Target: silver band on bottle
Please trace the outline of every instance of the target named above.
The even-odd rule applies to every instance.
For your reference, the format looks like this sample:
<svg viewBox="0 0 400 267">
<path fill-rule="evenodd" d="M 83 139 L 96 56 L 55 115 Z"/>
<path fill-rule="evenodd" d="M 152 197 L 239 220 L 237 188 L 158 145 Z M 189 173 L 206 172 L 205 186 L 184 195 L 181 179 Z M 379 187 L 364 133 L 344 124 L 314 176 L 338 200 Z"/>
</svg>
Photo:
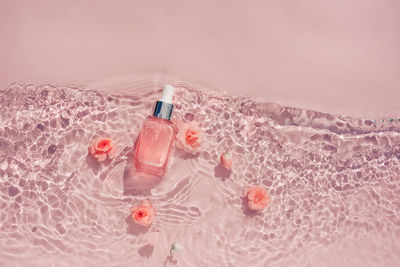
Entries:
<svg viewBox="0 0 400 267">
<path fill-rule="evenodd" d="M 153 115 L 154 117 L 163 118 L 169 120 L 171 119 L 173 108 L 174 108 L 173 104 L 168 103 L 161 101 L 157 101 L 156 104 Z"/>
</svg>

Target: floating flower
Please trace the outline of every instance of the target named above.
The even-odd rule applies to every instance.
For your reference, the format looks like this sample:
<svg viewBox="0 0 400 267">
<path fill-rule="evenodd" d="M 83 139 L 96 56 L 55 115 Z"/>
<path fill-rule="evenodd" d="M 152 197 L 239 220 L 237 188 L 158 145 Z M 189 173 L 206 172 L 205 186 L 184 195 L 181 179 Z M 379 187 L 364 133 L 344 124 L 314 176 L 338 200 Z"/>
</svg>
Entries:
<svg viewBox="0 0 400 267">
<path fill-rule="evenodd" d="M 108 138 L 104 138 L 96 137 L 93 142 L 91 146 L 88 148 L 89 154 L 90 155 L 95 158 L 99 162 L 100 162 L 104 161 L 107 157 L 107 156 L 111 158 L 115 153 L 115 149 L 114 144 L 112 140 Z"/>
<path fill-rule="evenodd" d="M 177 141 L 177 146 L 185 151 L 193 154 L 197 153 L 199 148 L 201 145 L 203 141 L 203 135 L 202 131 L 199 127 L 196 122 L 192 122 L 188 123 L 177 123 L 178 132 L 176 137 Z"/>
<path fill-rule="evenodd" d="M 156 209 L 152 206 L 151 202 L 147 200 L 143 200 L 140 206 L 135 206 L 131 207 L 132 217 L 134 223 L 140 224 L 144 226 L 149 226 L 153 221 L 156 213 Z"/>
<path fill-rule="evenodd" d="M 268 195 L 266 190 L 262 187 L 258 186 L 253 186 L 255 187 L 250 187 L 247 192 L 248 206 L 250 209 L 258 211 L 264 208 L 270 203 L 270 199 Z"/>
<path fill-rule="evenodd" d="M 222 154 L 220 158 L 222 166 L 223 166 L 228 169 L 230 169 L 232 165 L 233 162 L 231 153 L 228 152 L 228 151 L 223 154 Z"/>
<path fill-rule="evenodd" d="M 183 249 L 183 246 L 180 244 L 176 242 L 172 243 L 170 251 L 170 255 L 172 256 L 172 252 L 174 251 L 178 251 Z"/>
</svg>

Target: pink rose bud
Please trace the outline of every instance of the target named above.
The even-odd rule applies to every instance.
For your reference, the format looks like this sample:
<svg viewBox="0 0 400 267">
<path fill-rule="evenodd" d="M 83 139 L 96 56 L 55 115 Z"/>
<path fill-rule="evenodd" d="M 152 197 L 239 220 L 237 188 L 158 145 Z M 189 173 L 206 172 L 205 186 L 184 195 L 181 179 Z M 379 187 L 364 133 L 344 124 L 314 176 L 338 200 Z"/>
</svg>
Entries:
<svg viewBox="0 0 400 267">
<path fill-rule="evenodd" d="M 230 169 L 232 165 L 233 161 L 232 156 L 229 152 L 224 152 L 226 153 L 222 154 L 220 158 L 222 166 L 223 166 L 228 169 Z"/>
</svg>

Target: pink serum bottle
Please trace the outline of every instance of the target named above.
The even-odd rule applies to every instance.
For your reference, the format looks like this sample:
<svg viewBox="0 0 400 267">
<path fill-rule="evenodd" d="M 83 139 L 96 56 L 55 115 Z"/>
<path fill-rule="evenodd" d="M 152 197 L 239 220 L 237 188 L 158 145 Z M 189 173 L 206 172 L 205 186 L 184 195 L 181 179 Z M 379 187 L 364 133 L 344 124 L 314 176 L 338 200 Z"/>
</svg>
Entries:
<svg viewBox="0 0 400 267">
<path fill-rule="evenodd" d="M 174 142 L 177 130 L 173 123 L 170 120 L 173 109 L 172 99 L 174 88 L 170 85 L 165 85 L 161 100 L 157 101 L 156 104 L 153 116 L 149 116 L 145 121 L 142 127 L 137 143 L 134 160 L 135 165 L 137 170 L 143 172 L 158 176 L 162 176 L 166 173 L 171 152 Z"/>
</svg>

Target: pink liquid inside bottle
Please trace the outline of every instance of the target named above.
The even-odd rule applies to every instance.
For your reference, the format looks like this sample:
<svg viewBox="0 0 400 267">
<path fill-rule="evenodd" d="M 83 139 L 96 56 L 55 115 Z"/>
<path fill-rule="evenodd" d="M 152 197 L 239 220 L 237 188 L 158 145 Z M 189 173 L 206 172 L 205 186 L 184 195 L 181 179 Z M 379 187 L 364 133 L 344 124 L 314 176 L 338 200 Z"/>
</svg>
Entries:
<svg viewBox="0 0 400 267">
<path fill-rule="evenodd" d="M 163 95 L 160 101 L 157 101 L 153 116 L 149 116 L 145 121 L 143 125 L 137 142 L 134 160 L 135 165 L 137 170 L 158 176 L 162 176 L 166 173 L 170 156 L 173 146 L 177 130 L 176 128 L 170 120 L 173 108 L 172 102 L 173 88 L 171 85 L 166 85 L 163 92 Z"/>
</svg>

